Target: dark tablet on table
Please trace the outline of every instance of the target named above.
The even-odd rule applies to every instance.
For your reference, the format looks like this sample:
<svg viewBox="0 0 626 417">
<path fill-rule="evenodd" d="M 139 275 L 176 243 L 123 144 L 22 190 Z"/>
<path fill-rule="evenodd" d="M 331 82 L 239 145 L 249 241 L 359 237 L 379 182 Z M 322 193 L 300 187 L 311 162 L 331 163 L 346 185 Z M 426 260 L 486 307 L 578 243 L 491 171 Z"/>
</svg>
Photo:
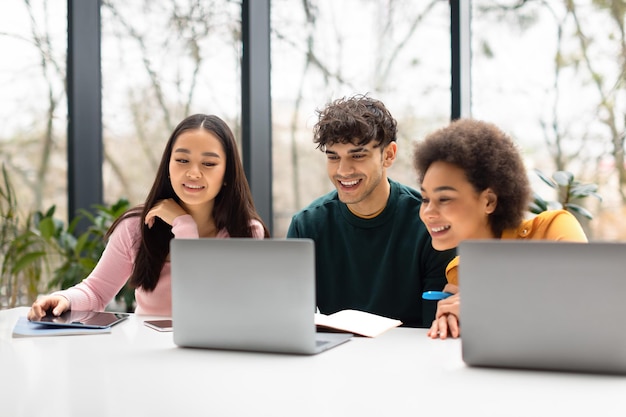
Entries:
<svg viewBox="0 0 626 417">
<path fill-rule="evenodd" d="M 59 316 L 55 316 L 51 313 L 50 313 L 38 320 L 31 320 L 31 322 L 44 325 L 53 326 L 75 327 L 90 328 L 105 328 L 110 327 L 128 318 L 129 314 L 125 313 L 105 312 L 68 310 Z"/>
</svg>

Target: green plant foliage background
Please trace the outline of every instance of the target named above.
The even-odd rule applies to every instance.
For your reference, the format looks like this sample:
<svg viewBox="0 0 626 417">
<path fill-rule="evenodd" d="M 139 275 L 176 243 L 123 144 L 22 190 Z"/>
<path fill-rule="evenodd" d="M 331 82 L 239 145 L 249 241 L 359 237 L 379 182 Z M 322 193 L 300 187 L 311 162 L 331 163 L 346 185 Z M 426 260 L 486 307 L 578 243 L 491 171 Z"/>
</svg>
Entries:
<svg viewBox="0 0 626 417">
<path fill-rule="evenodd" d="M 0 307 L 9 308 L 19 305 L 32 303 L 40 293 L 68 288 L 80 282 L 91 273 L 101 256 L 106 244 L 105 237 L 110 225 L 130 207 L 127 199 L 121 199 L 110 206 L 97 205 L 92 212 L 84 210 L 67 225 L 55 217 L 56 206 L 52 206 L 45 212 L 35 211 L 22 218 L 18 210 L 19 206 L 7 171 L 3 164 L 2 169 L 2 185 L 0 189 L 0 251 L 1 270 L 0 287 Z M 134 291 L 126 285 L 116 296 L 116 301 L 124 303 L 126 311 L 134 311 Z M 89 224 L 85 231 L 79 232 L 77 227 L 83 220 L 87 220 Z"/>
</svg>

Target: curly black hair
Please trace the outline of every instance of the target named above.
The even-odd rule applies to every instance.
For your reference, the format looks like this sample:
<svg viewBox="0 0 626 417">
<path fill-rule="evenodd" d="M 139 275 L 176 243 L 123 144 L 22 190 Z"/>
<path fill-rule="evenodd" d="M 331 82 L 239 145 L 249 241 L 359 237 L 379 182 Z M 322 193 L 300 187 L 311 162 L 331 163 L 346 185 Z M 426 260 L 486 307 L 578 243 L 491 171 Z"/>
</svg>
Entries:
<svg viewBox="0 0 626 417">
<path fill-rule="evenodd" d="M 339 143 L 343 144 L 350 143 L 361 146 L 368 144 L 372 141 L 376 142 L 375 147 L 385 147 L 390 143 L 397 140 L 397 123 L 383 103 L 365 95 L 355 95 L 355 96 L 338 99 L 326 105 L 324 109 L 315 111 L 319 118 L 314 128 L 314 142 L 320 150 L 325 151 L 327 146 Z"/>
<path fill-rule="evenodd" d="M 477 192 L 481 192 L 490 187 L 498 197 L 496 209 L 490 216 L 489 221 L 494 236 L 501 236 L 503 230 L 517 227 L 523 221 L 531 196 L 531 190 L 526 170 L 521 155 L 515 142 L 505 133 L 492 123 L 470 119 L 459 119 L 430 134 L 422 141 L 415 144 L 413 163 L 421 183 L 427 170 L 433 162 L 442 161 L 455 165 L 463 170 L 468 180 Z"/>
</svg>

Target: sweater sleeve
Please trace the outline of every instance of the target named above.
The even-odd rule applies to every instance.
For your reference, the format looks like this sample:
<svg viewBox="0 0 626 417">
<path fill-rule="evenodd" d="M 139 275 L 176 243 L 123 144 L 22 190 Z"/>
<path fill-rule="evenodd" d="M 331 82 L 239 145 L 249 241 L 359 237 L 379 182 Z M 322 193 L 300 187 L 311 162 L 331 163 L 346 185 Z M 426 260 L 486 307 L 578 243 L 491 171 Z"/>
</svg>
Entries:
<svg viewBox="0 0 626 417">
<path fill-rule="evenodd" d="M 289 226 L 288 229 L 286 236 L 288 238 L 299 238 L 301 235 L 298 226 L 298 218 L 297 216 L 293 216 Z"/>
<path fill-rule="evenodd" d="M 94 270 L 80 283 L 66 290 L 55 292 L 54 295 L 62 295 L 69 300 L 71 309 L 86 311 L 103 311 L 127 281 L 132 271 L 135 253 L 134 243 L 137 239 L 139 234 L 138 222 L 140 221 L 140 217 L 129 217 L 121 222 L 113 232 Z"/>
<path fill-rule="evenodd" d="M 263 239 L 265 236 L 265 230 L 262 224 L 257 220 L 251 220 L 252 237 L 259 239 Z"/>
<path fill-rule="evenodd" d="M 197 225 L 190 214 L 185 215 L 176 217 L 172 223 L 172 232 L 175 238 L 198 238 L 199 234 Z"/>
<path fill-rule="evenodd" d="M 458 286 L 459 285 L 458 280 L 458 274 L 459 256 L 456 256 L 447 266 L 445 271 L 447 280 L 449 284 L 457 285 Z"/>
<path fill-rule="evenodd" d="M 583 229 L 579 222 L 574 215 L 567 211 L 563 210 L 553 210 L 543 212 L 532 218 L 524 221 L 518 228 L 503 231 L 501 238 L 506 239 L 552 240 L 557 241 L 588 242 L 587 238 Z"/>
<path fill-rule="evenodd" d="M 588 241 L 585 233 L 581 225 L 574 215 L 569 212 L 562 210 L 551 212 L 546 212 L 545 216 L 539 215 L 536 219 L 537 224 L 536 226 L 538 238 L 549 240 L 561 241 L 584 242 Z"/>
</svg>

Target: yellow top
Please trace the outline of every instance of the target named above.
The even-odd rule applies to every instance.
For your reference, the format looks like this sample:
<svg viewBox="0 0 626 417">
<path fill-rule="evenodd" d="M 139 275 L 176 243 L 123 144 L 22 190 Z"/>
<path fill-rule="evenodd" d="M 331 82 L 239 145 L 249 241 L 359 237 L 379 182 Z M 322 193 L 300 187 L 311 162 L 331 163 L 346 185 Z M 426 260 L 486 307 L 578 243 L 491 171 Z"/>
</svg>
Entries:
<svg viewBox="0 0 626 417">
<path fill-rule="evenodd" d="M 503 231 L 501 239 L 519 239 L 587 242 L 587 238 L 578 220 L 570 213 L 564 210 L 553 210 L 543 212 L 532 218 L 524 221 L 515 229 L 510 229 Z M 459 257 L 457 256 L 447 265 L 446 272 L 446 278 L 450 284 L 458 285 L 458 273 Z"/>
</svg>

